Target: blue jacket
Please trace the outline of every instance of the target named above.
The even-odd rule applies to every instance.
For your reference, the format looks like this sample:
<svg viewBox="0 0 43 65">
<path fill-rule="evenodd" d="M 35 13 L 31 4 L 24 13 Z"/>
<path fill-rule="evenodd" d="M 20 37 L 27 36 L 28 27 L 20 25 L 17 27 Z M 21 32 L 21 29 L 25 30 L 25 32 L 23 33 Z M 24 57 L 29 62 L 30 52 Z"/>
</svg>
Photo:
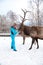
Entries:
<svg viewBox="0 0 43 65">
<path fill-rule="evenodd" d="M 17 30 L 12 26 L 10 30 L 11 34 L 12 39 L 13 38 L 19 33 L 18 30 Z"/>
</svg>

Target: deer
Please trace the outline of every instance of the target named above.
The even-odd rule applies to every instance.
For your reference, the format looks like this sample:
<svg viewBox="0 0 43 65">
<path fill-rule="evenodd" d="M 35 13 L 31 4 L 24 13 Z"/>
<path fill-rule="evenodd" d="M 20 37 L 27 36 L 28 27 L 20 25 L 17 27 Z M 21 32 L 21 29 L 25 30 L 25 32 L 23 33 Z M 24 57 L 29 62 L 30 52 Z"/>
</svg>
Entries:
<svg viewBox="0 0 43 65">
<path fill-rule="evenodd" d="M 31 50 L 34 43 L 36 40 L 37 46 L 37 50 L 39 48 L 38 39 L 43 39 L 43 34 L 41 37 L 40 33 L 41 34 L 40 30 L 41 32 L 41 28 L 43 33 L 43 27 L 37 26 L 27 26 L 23 24 L 25 20 L 26 21 L 28 19 L 24 18 L 26 17 L 26 13 L 30 11 L 25 10 L 25 12 L 22 8 L 23 13 L 24 11 L 24 16 L 25 17 L 20 16 L 22 19 L 22 23 L 18 24 L 20 25 L 16 24 L 16 29 L 21 32 L 19 34 L 23 36 L 23 46 L 25 42 L 25 37 L 27 37 L 27 36 L 32 38 L 32 42 L 30 47 L 29 50 Z"/>
</svg>

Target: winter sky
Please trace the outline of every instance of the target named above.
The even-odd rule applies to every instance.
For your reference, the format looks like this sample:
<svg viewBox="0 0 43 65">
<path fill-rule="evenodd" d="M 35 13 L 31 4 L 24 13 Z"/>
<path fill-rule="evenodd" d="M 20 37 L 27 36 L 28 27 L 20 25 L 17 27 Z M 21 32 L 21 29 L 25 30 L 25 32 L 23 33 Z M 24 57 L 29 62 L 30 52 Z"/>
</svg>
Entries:
<svg viewBox="0 0 43 65">
<path fill-rule="evenodd" d="M 27 8 L 27 0 L 0 0 L 0 14 L 6 14 L 9 10 L 13 10 L 12 11 L 20 13 L 21 8 Z"/>
<path fill-rule="evenodd" d="M 28 3 L 29 0 L 0 0 L 0 13 L 1 15 L 6 14 L 9 10 L 12 10 L 13 12 L 17 12 L 18 14 L 21 14 L 21 8 L 26 8 L 27 9 L 27 7 L 29 8 L 31 6 Z M 40 8 L 42 8 L 41 6 Z M 43 4 L 43 3 L 42 4 Z M 43 5 L 42 5 L 43 6 Z M 31 9 L 31 8 L 30 9 Z"/>
</svg>

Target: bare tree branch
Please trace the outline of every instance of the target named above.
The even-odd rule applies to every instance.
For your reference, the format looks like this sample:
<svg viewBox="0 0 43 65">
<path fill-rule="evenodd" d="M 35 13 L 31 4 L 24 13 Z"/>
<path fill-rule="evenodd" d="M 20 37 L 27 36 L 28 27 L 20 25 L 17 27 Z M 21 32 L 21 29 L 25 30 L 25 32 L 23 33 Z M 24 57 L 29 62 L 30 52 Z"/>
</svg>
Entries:
<svg viewBox="0 0 43 65">
<path fill-rule="evenodd" d="M 20 15 L 20 16 L 22 19 L 24 18 Z"/>
</svg>

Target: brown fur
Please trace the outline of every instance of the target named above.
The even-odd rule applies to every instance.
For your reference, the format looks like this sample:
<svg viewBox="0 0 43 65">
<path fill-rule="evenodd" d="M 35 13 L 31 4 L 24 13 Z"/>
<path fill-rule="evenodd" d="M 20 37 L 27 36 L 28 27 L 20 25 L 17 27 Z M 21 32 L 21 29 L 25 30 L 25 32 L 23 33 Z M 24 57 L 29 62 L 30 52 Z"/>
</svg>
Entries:
<svg viewBox="0 0 43 65">
<path fill-rule="evenodd" d="M 29 49 L 29 50 L 32 49 L 32 46 L 36 40 L 37 44 L 37 50 L 39 48 L 38 39 L 43 39 L 43 27 L 35 26 L 29 27 L 31 26 L 25 26 L 25 25 L 18 30 L 20 30 L 22 35 L 23 35 L 23 43 L 24 45 L 25 40 L 25 36 L 30 36 L 32 39 L 32 43 Z M 23 34 L 22 33 L 23 31 Z"/>
</svg>

